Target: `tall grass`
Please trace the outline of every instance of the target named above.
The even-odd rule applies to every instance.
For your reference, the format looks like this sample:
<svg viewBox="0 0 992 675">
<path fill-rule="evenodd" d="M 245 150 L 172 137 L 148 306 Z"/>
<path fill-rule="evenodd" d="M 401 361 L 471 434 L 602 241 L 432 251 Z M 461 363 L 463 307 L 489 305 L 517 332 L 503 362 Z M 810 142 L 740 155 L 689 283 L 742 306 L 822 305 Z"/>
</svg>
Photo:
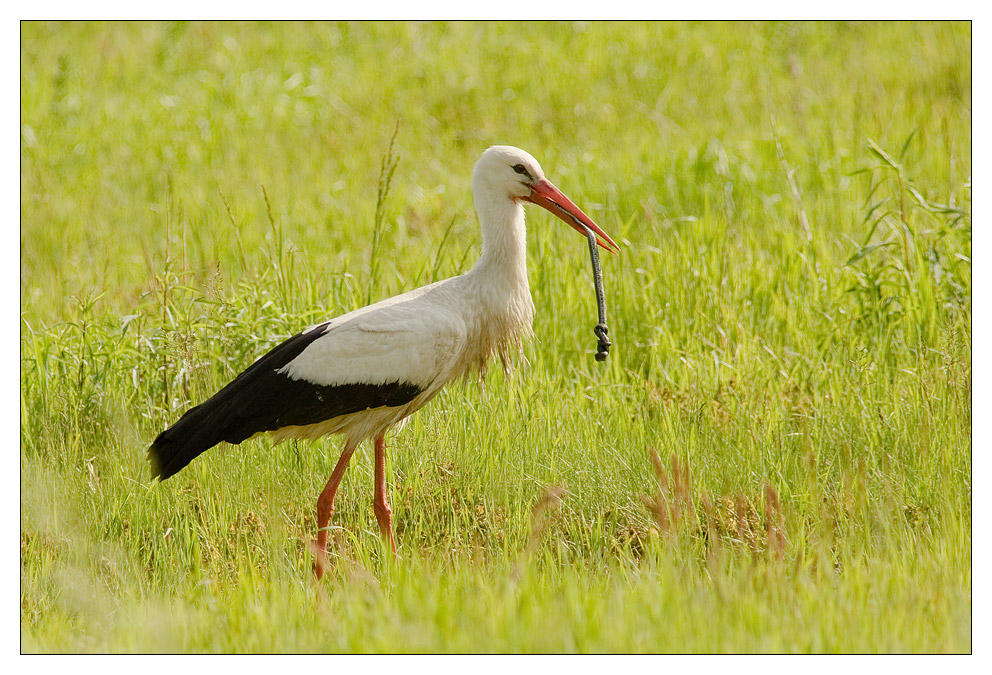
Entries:
<svg viewBox="0 0 992 675">
<path fill-rule="evenodd" d="M 956 23 L 610 24 L 23 24 L 22 28 L 21 419 L 21 638 L 24 651 L 970 651 L 971 347 L 970 25 Z M 539 158 L 551 178 L 622 245 L 621 256 L 603 258 L 613 349 L 605 365 L 593 361 L 595 305 L 584 240 L 541 214 L 529 213 L 529 272 L 538 318 L 518 371 L 489 373 L 484 387 L 452 387 L 390 440 L 388 475 L 400 560 L 386 556 L 371 514 L 371 458 L 361 448 L 343 482 L 331 540 L 333 572 L 313 583 L 306 542 L 315 531 L 314 501 L 338 456 L 337 440 L 273 445 L 267 438 L 212 450 L 166 484 L 151 483 L 144 452 L 154 435 L 285 337 L 318 320 L 469 268 L 479 247 L 469 188 L 472 162 L 491 143 L 519 144 Z"/>
</svg>

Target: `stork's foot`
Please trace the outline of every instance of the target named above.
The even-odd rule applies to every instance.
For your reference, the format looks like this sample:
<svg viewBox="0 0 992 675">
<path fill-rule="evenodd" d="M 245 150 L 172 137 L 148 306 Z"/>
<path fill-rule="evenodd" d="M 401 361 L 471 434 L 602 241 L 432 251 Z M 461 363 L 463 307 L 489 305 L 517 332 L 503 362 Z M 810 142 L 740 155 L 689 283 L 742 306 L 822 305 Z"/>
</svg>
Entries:
<svg viewBox="0 0 992 675">
<path fill-rule="evenodd" d="M 396 545 L 392 525 L 392 511 L 388 503 L 384 501 L 380 502 L 377 500 L 373 505 L 374 511 L 383 541 L 389 544 L 394 558 L 396 555 Z"/>
<path fill-rule="evenodd" d="M 326 543 L 323 543 L 318 540 L 311 540 L 307 546 L 314 557 L 312 571 L 317 581 L 321 580 L 327 567 Z"/>
</svg>

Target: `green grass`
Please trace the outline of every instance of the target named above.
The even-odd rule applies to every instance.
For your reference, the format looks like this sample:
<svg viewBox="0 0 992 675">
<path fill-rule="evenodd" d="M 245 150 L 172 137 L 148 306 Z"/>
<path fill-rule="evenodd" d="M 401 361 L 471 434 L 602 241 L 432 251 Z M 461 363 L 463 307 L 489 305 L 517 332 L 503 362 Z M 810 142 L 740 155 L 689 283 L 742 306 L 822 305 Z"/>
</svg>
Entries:
<svg viewBox="0 0 992 675">
<path fill-rule="evenodd" d="M 24 651 L 968 652 L 971 644 L 971 31 L 969 23 L 601 24 L 158 24 L 23 23 L 21 50 L 21 646 Z M 603 259 L 614 350 L 605 365 L 593 361 L 595 305 L 585 241 L 545 213 L 529 213 L 529 272 L 537 313 L 527 361 L 512 377 L 491 369 L 485 387 L 451 387 L 390 440 L 388 478 L 401 559 L 385 556 L 372 515 L 370 449 L 357 452 L 339 494 L 331 573 L 317 585 L 304 543 L 315 531 L 314 501 L 337 459 L 338 439 L 274 446 L 266 439 L 212 450 L 166 484 L 151 483 L 144 451 L 157 433 L 276 343 L 309 323 L 471 267 L 480 244 L 469 189 L 472 164 L 494 142 L 521 146 L 540 159 L 550 178 L 619 242 L 623 252 Z M 396 123 L 397 166 L 377 223 L 376 184 Z"/>
</svg>

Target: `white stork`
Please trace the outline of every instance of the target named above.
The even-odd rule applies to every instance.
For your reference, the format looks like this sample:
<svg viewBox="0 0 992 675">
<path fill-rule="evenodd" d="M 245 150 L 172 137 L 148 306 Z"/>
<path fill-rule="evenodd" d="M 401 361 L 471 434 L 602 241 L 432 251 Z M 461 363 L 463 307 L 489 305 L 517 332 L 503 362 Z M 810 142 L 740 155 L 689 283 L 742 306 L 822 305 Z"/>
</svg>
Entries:
<svg viewBox="0 0 992 675">
<path fill-rule="evenodd" d="M 469 272 L 382 301 L 310 327 L 271 350 L 205 402 L 191 409 L 155 439 L 148 452 L 155 478 L 168 479 L 203 452 L 223 441 L 235 444 L 269 431 L 276 441 L 344 434 L 344 450 L 317 502 L 318 532 L 315 548 L 317 578 L 323 575 L 329 521 L 333 515 L 335 496 L 349 460 L 360 442 L 374 437 L 375 475 L 374 512 L 383 538 L 396 550 L 385 482 L 385 433 L 431 400 L 448 382 L 468 376 L 473 369 L 482 369 L 494 353 L 503 358 L 531 331 L 533 308 L 526 270 L 524 202 L 536 203 L 552 212 L 578 231 L 593 230 L 601 247 L 617 254 L 619 246 L 545 177 L 539 163 L 529 154 L 512 146 L 494 146 L 485 151 L 474 167 L 472 188 L 483 240 L 481 257 Z"/>
</svg>

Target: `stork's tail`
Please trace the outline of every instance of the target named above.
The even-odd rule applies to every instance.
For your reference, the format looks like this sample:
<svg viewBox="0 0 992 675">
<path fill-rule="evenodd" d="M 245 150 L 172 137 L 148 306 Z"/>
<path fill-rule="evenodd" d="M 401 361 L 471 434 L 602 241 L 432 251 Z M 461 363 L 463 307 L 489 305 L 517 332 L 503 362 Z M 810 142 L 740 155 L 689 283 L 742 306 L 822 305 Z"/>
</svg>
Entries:
<svg viewBox="0 0 992 675">
<path fill-rule="evenodd" d="M 179 471 L 201 454 L 222 441 L 237 444 L 262 431 L 271 431 L 287 424 L 303 424 L 308 422 L 279 421 L 279 416 L 287 412 L 288 393 L 286 387 L 295 385 L 287 376 L 279 374 L 279 370 L 295 358 L 311 343 L 324 334 L 325 323 L 293 336 L 260 358 L 222 389 L 200 405 L 190 409 L 171 427 L 160 434 L 149 448 L 148 457 L 151 463 L 153 476 L 165 480 Z"/>
<path fill-rule="evenodd" d="M 188 410 L 175 424 L 159 434 L 148 450 L 148 456 L 152 469 L 152 476 L 165 480 L 180 471 L 198 456 L 223 440 L 221 433 L 217 426 L 210 423 L 211 412 L 208 405 L 204 404 Z"/>
</svg>

